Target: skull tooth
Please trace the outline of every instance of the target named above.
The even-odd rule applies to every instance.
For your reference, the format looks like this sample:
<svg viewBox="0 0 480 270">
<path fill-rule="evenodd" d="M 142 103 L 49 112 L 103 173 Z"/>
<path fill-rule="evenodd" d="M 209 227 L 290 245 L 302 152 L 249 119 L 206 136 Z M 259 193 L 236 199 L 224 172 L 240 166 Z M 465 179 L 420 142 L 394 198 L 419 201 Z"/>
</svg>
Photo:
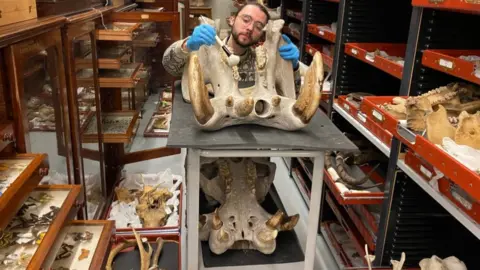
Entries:
<svg viewBox="0 0 480 270">
<path fill-rule="evenodd" d="M 276 96 L 272 97 L 272 104 L 274 107 L 278 107 L 280 105 L 281 99 L 279 96 Z"/>
<path fill-rule="evenodd" d="M 323 80 L 323 63 L 322 59 L 321 54 L 317 52 L 314 56 L 313 60 L 311 64 L 306 73 L 300 94 L 297 100 L 293 106 L 293 112 L 303 123 L 307 124 L 311 119 L 315 113 L 319 105 L 320 101 L 322 80 Z"/>
<path fill-rule="evenodd" d="M 237 104 L 235 106 L 235 111 L 238 117 L 245 117 L 249 115 L 252 111 L 254 107 L 254 101 L 252 97 L 248 97 L 246 98 Z"/>
<path fill-rule="evenodd" d="M 218 240 L 222 242 L 227 242 L 229 239 L 229 234 L 222 228 L 221 228 L 218 236 Z"/>
<path fill-rule="evenodd" d="M 212 118 L 214 113 L 214 109 L 209 99 L 207 86 L 206 88 L 205 84 L 203 74 L 199 60 L 198 56 L 194 53 L 190 58 L 190 62 L 188 72 L 189 79 L 188 83 L 189 93 L 191 100 L 192 107 L 196 118 L 198 122 L 202 125 L 206 123 Z"/>
<path fill-rule="evenodd" d="M 214 230 L 218 230 L 222 228 L 223 224 L 223 223 L 220 218 L 218 214 L 218 208 L 217 208 L 214 213 L 213 219 L 212 222 L 212 227 Z"/>
<path fill-rule="evenodd" d="M 278 210 L 275 215 L 272 216 L 266 223 L 267 227 L 268 227 L 271 229 L 276 229 L 279 224 L 280 224 L 284 217 L 284 213 L 280 210 Z"/>
</svg>

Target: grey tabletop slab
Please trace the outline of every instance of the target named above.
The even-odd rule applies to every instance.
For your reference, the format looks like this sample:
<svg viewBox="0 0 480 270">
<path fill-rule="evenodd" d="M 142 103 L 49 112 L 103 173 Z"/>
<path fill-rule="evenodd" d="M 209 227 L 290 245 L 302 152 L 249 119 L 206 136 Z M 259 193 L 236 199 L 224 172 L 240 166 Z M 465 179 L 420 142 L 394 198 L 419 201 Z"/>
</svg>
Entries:
<svg viewBox="0 0 480 270">
<path fill-rule="evenodd" d="M 175 95 L 173 106 L 171 124 L 168 137 L 167 147 L 206 149 L 230 149 L 234 150 L 243 149 L 267 149 L 310 150 L 323 151 L 327 150 L 338 151 L 357 151 L 358 149 L 331 121 L 325 113 L 318 109 L 308 126 L 303 129 L 296 131 L 287 131 L 255 125 L 246 125 L 234 126 L 215 131 L 205 131 L 200 129 L 197 125 L 191 105 L 183 100 L 181 90 L 180 84 L 177 83 L 175 89 Z"/>
</svg>

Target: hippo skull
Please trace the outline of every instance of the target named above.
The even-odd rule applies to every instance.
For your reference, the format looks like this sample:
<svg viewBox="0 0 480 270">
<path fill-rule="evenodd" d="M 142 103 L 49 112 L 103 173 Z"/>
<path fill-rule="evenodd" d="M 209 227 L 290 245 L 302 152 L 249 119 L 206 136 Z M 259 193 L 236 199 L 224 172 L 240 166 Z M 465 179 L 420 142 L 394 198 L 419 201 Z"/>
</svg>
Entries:
<svg viewBox="0 0 480 270">
<path fill-rule="evenodd" d="M 191 53 L 185 66 L 182 78 L 182 93 L 184 100 L 191 102 L 197 123 L 201 129 L 210 130 L 218 130 L 228 126 L 246 124 L 254 124 L 286 130 L 296 130 L 305 127 L 314 115 L 320 103 L 323 75 L 323 62 L 320 52 L 314 55 L 313 60 L 304 77 L 304 82 L 297 97 L 295 90 L 294 73 L 291 62 L 282 59 L 277 49 L 284 44 L 281 31 L 285 22 L 281 20 L 270 20 L 266 25 L 265 43 L 255 48 L 256 58 L 256 68 L 255 85 L 250 89 L 246 90 L 238 88 L 239 75 L 237 66 L 229 67 L 226 54 L 218 44 L 210 46 L 203 46 L 197 51 Z M 211 84 L 213 87 L 214 97 L 210 99 L 206 84 Z M 206 23 L 215 24 L 211 21 Z"/>
<path fill-rule="evenodd" d="M 279 211 L 273 215 L 265 211 L 260 204 L 264 199 L 270 188 L 275 174 L 275 164 L 263 158 L 222 158 L 218 159 L 202 159 L 201 177 L 200 184 L 202 189 L 210 200 L 214 200 L 222 205 L 212 213 L 201 215 L 199 223 L 199 233 L 201 241 L 209 241 L 209 248 L 216 254 L 221 254 L 230 249 L 253 249 L 269 255 L 275 251 L 277 234 L 281 231 L 293 229 L 297 223 L 299 218 L 298 214 L 290 217 L 285 216 L 283 212 Z"/>
</svg>

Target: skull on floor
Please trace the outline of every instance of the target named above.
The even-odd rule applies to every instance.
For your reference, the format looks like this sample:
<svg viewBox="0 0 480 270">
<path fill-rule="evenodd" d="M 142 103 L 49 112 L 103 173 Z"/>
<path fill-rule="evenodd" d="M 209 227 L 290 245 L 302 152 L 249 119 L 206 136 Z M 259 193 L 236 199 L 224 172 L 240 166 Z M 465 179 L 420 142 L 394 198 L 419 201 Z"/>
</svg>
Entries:
<svg viewBox="0 0 480 270">
<path fill-rule="evenodd" d="M 278 52 L 278 48 L 285 44 L 281 31 L 285 22 L 281 20 L 271 20 L 266 24 L 265 43 L 255 48 L 256 58 L 256 66 L 255 85 L 250 89 L 239 89 L 238 82 L 240 78 L 237 66 L 230 67 L 225 53 L 218 44 L 211 46 L 203 46 L 197 51 L 191 53 L 185 66 L 182 78 L 182 95 L 185 100 L 191 102 L 197 123 L 203 130 L 218 130 L 228 126 L 246 124 L 254 124 L 286 130 L 297 130 L 307 126 L 317 110 L 320 102 L 323 77 L 323 61 L 320 53 L 316 53 L 304 77 L 304 82 L 297 97 L 295 90 L 294 71 L 291 62 L 283 59 Z M 210 83 L 213 87 L 214 97 L 210 99 L 208 91 L 205 85 Z M 210 20 L 211 25 L 215 24 Z"/>
<path fill-rule="evenodd" d="M 199 236 L 202 241 L 209 241 L 210 250 L 216 254 L 221 254 L 230 249 L 254 249 L 269 255 L 275 251 L 277 234 L 281 231 L 293 229 L 297 223 L 299 218 L 298 214 L 287 218 L 281 210 L 272 215 L 265 211 L 260 204 L 265 198 L 273 181 L 276 168 L 275 164 L 264 158 L 221 158 L 219 159 L 202 159 L 201 166 L 200 186 L 208 198 L 222 204 L 213 213 L 201 215 L 199 223 Z"/>
</svg>

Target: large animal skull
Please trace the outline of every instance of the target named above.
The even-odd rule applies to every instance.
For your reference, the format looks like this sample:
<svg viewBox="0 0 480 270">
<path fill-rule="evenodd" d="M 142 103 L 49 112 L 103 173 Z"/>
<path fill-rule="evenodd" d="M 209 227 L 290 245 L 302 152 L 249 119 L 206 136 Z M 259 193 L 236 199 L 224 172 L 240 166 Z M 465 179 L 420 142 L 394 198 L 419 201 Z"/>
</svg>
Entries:
<svg viewBox="0 0 480 270">
<path fill-rule="evenodd" d="M 230 249 L 254 249 L 266 254 L 272 254 L 276 247 L 276 238 L 279 231 L 292 230 L 297 223 L 299 218 L 298 214 L 287 218 L 281 210 L 274 215 L 269 214 L 259 204 L 265 197 L 269 190 L 274 178 L 276 165 L 263 158 L 221 158 L 219 159 L 206 159 L 202 160 L 201 176 L 200 185 L 205 194 L 210 198 L 219 202 L 221 206 L 212 213 L 200 216 L 199 233 L 201 241 L 209 241 L 210 250 L 219 255 Z"/>
<path fill-rule="evenodd" d="M 316 53 L 310 66 L 306 72 L 301 90 L 297 100 L 296 96 L 292 63 L 281 58 L 277 49 L 284 44 L 281 31 L 285 22 L 281 20 L 270 20 L 266 27 L 266 39 L 263 45 L 256 47 L 256 68 L 255 87 L 247 91 L 238 88 L 238 70 L 236 66 L 230 67 L 227 63 L 227 56 L 218 44 L 211 46 L 202 46 L 198 51 L 191 53 L 182 78 L 182 91 L 184 99 L 191 102 L 197 122 L 202 129 L 211 130 L 217 130 L 229 126 L 250 123 L 287 130 L 296 130 L 305 127 L 314 115 L 319 105 L 323 78 L 323 61 L 320 53 Z M 212 83 L 214 90 L 214 97 L 210 99 L 206 87 L 206 83 Z"/>
</svg>

